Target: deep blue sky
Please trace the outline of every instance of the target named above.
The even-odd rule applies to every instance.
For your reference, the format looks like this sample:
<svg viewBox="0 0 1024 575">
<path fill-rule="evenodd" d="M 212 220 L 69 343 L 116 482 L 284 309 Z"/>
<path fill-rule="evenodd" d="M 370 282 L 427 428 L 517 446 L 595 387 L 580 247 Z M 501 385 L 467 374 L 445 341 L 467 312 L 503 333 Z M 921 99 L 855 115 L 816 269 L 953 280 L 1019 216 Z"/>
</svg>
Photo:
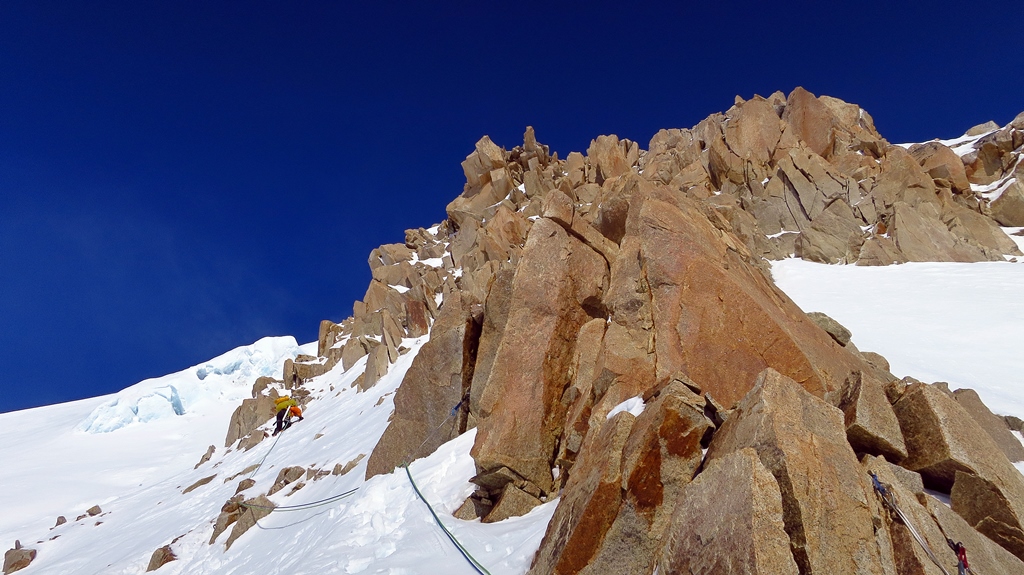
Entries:
<svg viewBox="0 0 1024 575">
<path fill-rule="evenodd" d="M 184 1 L 64 2 L 3 0 L 0 11 L 0 412 L 103 394 L 196 364 L 267 335 L 294 334 L 300 342 L 315 340 L 320 318 L 346 318 L 368 283 L 367 253 L 378 244 L 403 241 L 403 231 L 443 220 L 445 206 L 463 187 L 460 163 L 483 133 L 509 149 L 520 142 L 526 124 L 563 157 L 600 134 L 614 133 L 646 144 L 659 127 L 689 127 L 732 104 L 733 97 L 792 90 L 797 85 L 859 104 L 872 114 L 881 133 L 894 143 L 954 136 L 990 118 L 1003 125 L 1024 109 L 1024 53 L 1014 24 L 1023 16 L 1019 0 L 972 5 L 961 2 L 568 2 L 338 2 Z"/>
</svg>

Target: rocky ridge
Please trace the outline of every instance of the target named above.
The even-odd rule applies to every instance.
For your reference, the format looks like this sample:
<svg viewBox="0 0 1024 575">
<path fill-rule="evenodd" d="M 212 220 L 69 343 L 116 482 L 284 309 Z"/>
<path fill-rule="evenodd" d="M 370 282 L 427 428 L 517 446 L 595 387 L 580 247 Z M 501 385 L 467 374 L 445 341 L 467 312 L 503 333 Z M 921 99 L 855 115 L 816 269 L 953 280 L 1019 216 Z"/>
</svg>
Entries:
<svg viewBox="0 0 1024 575">
<path fill-rule="evenodd" d="M 881 355 L 858 351 L 846 330 L 827 317 L 807 315 L 772 283 L 764 260 L 795 256 L 818 262 L 881 265 L 914 261 L 995 261 L 1022 255 L 999 226 L 1024 226 L 1020 159 L 1024 143 L 1024 114 L 1005 127 L 980 125 L 958 140 L 895 147 L 879 135 L 869 114 L 853 104 L 798 89 L 743 101 L 689 129 L 661 130 L 643 151 L 636 142 L 600 135 L 586 151 L 559 159 L 527 129 L 523 144 L 506 151 L 484 136 L 463 163 L 466 188 L 447 208 L 448 220 L 428 229 L 408 230 L 404 243 L 380 246 L 368 258 L 374 279 L 345 322 L 322 322 L 317 354 L 286 363 L 282 380 L 262 380 L 232 418 L 225 444 L 245 450 L 266 437 L 258 427 L 271 417 L 272 399 L 285 389 L 302 402 L 304 380 L 367 357 L 357 387 L 369 389 L 404 351 L 401 339 L 431 333 L 397 392 L 392 422 L 368 460 L 367 477 L 385 472 L 474 427 L 477 490 L 456 514 L 495 522 L 561 496 L 530 573 L 679 572 L 809 573 L 931 573 L 936 568 L 873 494 L 868 470 L 889 484 L 950 573 L 956 566 L 942 536 L 955 536 L 972 547 L 972 565 L 984 573 L 1024 573 L 1024 481 L 1008 459 L 1016 456 L 1004 423 L 978 402 L 920 382 L 896 380 Z M 640 415 L 614 409 L 633 397 L 644 402 Z M 950 508 L 926 494 L 924 487 L 950 494 Z M 238 515 L 240 499 L 223 512 Z"/>
</svg>

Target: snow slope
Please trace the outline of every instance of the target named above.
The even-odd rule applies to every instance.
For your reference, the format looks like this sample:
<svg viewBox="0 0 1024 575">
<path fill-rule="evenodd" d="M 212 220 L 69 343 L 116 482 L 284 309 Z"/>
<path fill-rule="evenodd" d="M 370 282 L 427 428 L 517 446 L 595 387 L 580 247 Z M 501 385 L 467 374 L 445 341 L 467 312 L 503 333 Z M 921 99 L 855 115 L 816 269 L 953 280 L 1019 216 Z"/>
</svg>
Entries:
<svg viewBox="0 0 1024 575">
<path fill-rule="evenodd" d="M 12 500 L 0 519 L 0 542 L 19 540 L 38 551 L 38 557 L 23 573 L 144 573 L 154 550 L 170 542 L 179 559 L 159 569 L 162 574 L 207 573 L 475 573 L 435 525 L 428 509 L 417 499 L 404 471 L 364 482 L 365 458 L 382 435 L 393 408 L 393 395 L 418 350 L 427 337 L 402 342 L 409 350 L 371 390 L 362 394 L 351 386 L 365 367 L 365 357 L 346 373 L 339 368 L 305 384 L 314 392 L 303 422 L 246 452 L 229 451 L 222 447 L 231 411 L 250 394 L 253 381 L 261 375 L 280 375 L 282 363 L 300 351 L 293 341 L 264 340 L 176 374 L 140 383 L 112 396 L 0 415 L 0 458 L 19 463 L 0 468 L 0 479 Z M 455 535 L 494 574 L 526 571 L 556 504 L 551 502 L 526 516 L 491 525 L 457 520 L 450 516 L 474 488 L 467 480 L 476 472 L 469 451 L 473 441 L 472 431 L 443 446 L 434 454 L 409 466 L 420 488 Z M 269 515 L 225 551 L 228 529 L 211 546 L 212 523 L 241 480 L 252 475 L 257 484 L 245 492 L 248 497 L 266 492 L 284 466 L 296 466 L 327 470 L 359 460 L 351 472 L 310 481 L 298 492 L 289 487 L 270 497 L 281 506 L 321 500 L 358 488 L 352 496 L 322 507 Z M 209 444 L 218 448 L 210 461 L 193 469 Z M 104 511 L 96 517 L 75 518 L 97 503 Z M 182 491 L 212 474 L 214 479 L 185 495 Z M 65 515 L 69 522 L 52 529 L 57 515 Z M 262 462 L 258 470 L 242 472 Z M 174 409 L 175 396 L 183 409 Z"/>
<path fill-rule="evenodd" d="M 911 376 L 926 382 L 947 381 L 954 390 L 961 387 L 974 388 L 992 411 L 1024 418 L 1024 305 L 1024 265 L 1006 262 L 958 263 L 910 263 L 882 267 L 832 266 L 795 259 L 788 259 L 772 263 L 773 280 L 806 312 L 821 310 L 852 331 L 854 344 L 861 350 L 881 353 L 890 363 L 892 373 L 898 377 Z"/>
</svg>

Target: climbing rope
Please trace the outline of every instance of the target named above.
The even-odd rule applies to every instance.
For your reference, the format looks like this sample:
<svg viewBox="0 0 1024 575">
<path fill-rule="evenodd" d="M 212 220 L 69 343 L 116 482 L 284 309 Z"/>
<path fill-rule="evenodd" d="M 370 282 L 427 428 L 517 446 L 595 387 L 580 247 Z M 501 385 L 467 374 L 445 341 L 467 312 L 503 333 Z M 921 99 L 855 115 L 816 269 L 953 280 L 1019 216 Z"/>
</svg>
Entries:
<svg viewBox="0 0 1024 575">
<path fill-rule="evenodd" d="M 401 466 L 405 471 L 410 483 L 419 499 L 426 505 L 435 522 L 470 565 L 479 575 L 490 575 L 489 571 L 466 549 L 443 523 L 418 487 L 409 469 L 410 457 L 435 437 L 445 424 L 452 420 L 452 432 L 454 428 L 454 421 L 465 398 L 451 409 L 447 418 L 440 422 L 415 450 L 410 451 L 406 456 L 405 461 Z M 271 507 L 248 503 L 241 503 L 241 507 L 267 510 L 273 512 L 306 510 L 330 504 L 350 496 L 359 489 L 352 489 L 341 494 L 316 501 L 295 505 Z M 260 468 L 280 438 L 279 434 L 271 446 L 249 477 L 251 478 Z M 256 525 L 263 528 L 257 520 Z"/>
<path fill-rule="evenodd" d="M 944 575 L 950 575 L 937 558 L 927 543 L 897 504 L 893 492 L 880 482 L 880 481 L 874 473 L 869 472 L 872 479 L 874 489 L 881 499 L 884 505 L 896 514 L 917 542 L 923 549 L 934 564 L 941 570 Z"/>
<path fill-rule="evenodd" d="M 334 502 L 348 497 L 354 494 L 359 488 L 355 488 L 341 494 L 315 501 L 296 505 L 276 506 L 276 507 L 245 503 L 240 503 L 241 507 L 269 510 L 272 512 L 306 510 L 330 504 Z"/>
<path fill-rule="evenodd" d="M 465 548 L 440 520 L 433 508 L 423 495 L 415 482 L 407 465 L 402 465 L 416 494 L 419 498 L 427 507 L 436 523 L 461 554 L 474 569 L 481 575 L 490 575 L 489 571 L 476 559 Z"/>
<path fill-rule="evenodd" d="M 258 472 L 264 462 L 270 453 L 274 448 L 281 437 L 282 433 L 278 433 L 278 435 L 256 467 L 250 474 L 247 479 L 250 479 Z"/>
</svg>

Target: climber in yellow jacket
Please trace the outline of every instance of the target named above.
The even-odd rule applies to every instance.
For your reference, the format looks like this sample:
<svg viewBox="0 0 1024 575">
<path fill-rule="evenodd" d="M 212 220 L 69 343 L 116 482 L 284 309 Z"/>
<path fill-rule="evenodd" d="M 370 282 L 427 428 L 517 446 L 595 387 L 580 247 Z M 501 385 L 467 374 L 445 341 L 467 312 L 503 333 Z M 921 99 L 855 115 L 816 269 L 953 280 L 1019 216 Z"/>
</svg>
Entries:
<svg viewBox="0 0 1024 575">
<path fill-rule="evenodd" d="M 295 400 L 288 396 L 283 396 L 275 399 L 275 409 L 277 410 L 275 431 L 272 433 L 275 436 L 282 431 L 286 414 L 297 416 L 299 421 L 303 420 L 302 412 Z"/>
</svg>

